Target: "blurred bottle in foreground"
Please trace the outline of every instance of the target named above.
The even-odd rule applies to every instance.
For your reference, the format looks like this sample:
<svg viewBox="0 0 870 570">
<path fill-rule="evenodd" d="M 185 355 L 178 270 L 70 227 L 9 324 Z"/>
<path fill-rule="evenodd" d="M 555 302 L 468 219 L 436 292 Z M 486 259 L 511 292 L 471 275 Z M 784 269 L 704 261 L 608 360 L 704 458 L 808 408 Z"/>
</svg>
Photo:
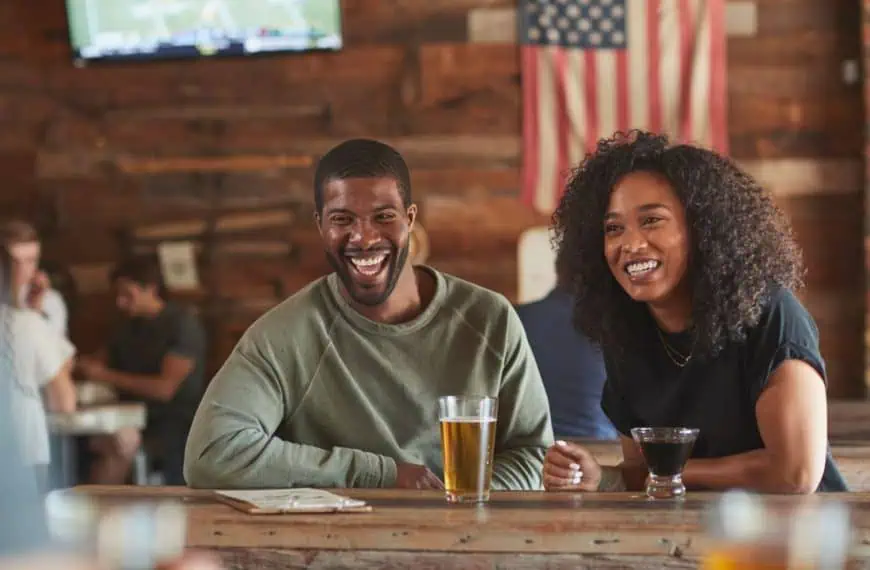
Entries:
<svg viewBox="0 0 870 570">
<path fill-rule="evenodd" d="M 713 548 L 706 553 L 701 566 L 702 570 L 839 570 L 846 569 L 852 537 L 851 513 L 845 504 L 815 496 L 795 498 L 798 504 L 772 501 L 767 506 L 761 497 L 740 491 L 732 491 L 724 494 L 707 516 L 707 533 L 713 540 Z"/>
</svg>

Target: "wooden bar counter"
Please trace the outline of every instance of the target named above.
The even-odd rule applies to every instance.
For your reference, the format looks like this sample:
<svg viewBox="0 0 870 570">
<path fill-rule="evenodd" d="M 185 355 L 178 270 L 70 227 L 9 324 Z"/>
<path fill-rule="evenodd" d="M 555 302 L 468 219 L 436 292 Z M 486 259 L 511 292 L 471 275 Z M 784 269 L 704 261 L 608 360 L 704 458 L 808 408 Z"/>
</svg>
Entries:
<svg viewBox="0 0 870 570">
<path fill-rule="evenodd" d="M 339 494 L 368 501 L 374 507 L 371 513 L 333 514 L 248 515 L 217 501 L 209 492 L 167 487 L 108 487 L 86 486 L 69 491 L 97 498 L 106 505 L 145 499 L 176 499 L 188 506 L 188 546 L 218 553 L 230 569 L 345 568 L 505 569 L 510 568 L 695 568 L 712 541 L 704 534 L 703 516 L 718 494 L 690 493 L 682 502 L 650 501 L 639 494 L 495 493 L 486 506 L 447 505 L 441 493 L 424 491 L 368 490 L 336 490 Z M 850 568 L 870 568 L 870 494 L 856 493 L 836 496 L 851 504 L 855 530 Z M 772 496 L 764 498 L 774 509 L 792 509 L 808 501 L 832 500 L 832 496 Z"/>
</svg>

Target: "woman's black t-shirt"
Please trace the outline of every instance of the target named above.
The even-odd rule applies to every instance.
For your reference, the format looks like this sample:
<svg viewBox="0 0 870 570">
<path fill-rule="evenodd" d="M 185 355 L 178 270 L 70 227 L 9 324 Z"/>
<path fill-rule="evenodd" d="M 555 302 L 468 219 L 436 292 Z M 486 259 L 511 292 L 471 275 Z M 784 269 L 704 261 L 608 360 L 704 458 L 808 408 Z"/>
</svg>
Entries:
<svg viewBox="0 0 870 570">
<path fill-rule="evenodd" d="M 745 342 L 728 344 L 715 358 L 692 359 L 681 369 L 668 357 L 663 340 L 682 354 L 690 354 L 691 340 L 689 333 L 665 334 L 660 338 L 652 317 L 645 318 L 642 324 L 645 345 L 615 354 L 605 347 L 604 354 L 608 377 L 603 390 L 602 408 L 619 431 L 630 438 L 630 428 L 641 426 L 674 426 L 699 428 L 700 432 L 691 456 L 697 458 L 714 458 L 732 455 L 764 447 L 756 422 L 755 405 L 771 374 L 779 364 L 788 359 L 798 359 L 807 362 L 825 379 L 825 366 L 819 350 L 817 328 L 812 318 L 796 297 L 789 290 L 780 290 L 770 297 L 759 323 L 748 332 Z M 847 487 L 832 458 L 829 450 L 819 491 L 846 491 Z"/>
</svg>

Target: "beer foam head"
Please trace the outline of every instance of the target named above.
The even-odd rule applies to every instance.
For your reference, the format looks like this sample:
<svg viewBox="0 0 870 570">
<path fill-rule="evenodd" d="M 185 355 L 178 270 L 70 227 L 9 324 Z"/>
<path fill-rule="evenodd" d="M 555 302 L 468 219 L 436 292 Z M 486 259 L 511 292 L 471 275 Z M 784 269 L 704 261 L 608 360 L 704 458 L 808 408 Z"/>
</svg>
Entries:
<svg viewBox="0 0 870 570">
<path fill-rule="evenodd" d="M 469 423 L 488 423 L 495 422 L 496 418 L 489 417 L 469 416 L 454 416 L 456 417 L 441 418 L 442 422 Z"/>
</svg>

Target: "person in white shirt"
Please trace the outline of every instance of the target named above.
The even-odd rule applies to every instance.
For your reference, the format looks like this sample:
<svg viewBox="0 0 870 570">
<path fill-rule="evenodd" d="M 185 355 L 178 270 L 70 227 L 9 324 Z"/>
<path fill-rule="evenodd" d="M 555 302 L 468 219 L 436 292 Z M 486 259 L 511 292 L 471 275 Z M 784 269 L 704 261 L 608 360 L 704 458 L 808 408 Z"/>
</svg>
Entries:
<svg viewBox="0 0 870 570">
<path fill-rule="evenodd" d="M 7 341 L 3 343 L 4 372 L 2 381 L 10 383 L 11 416 L 20 436 L 21 458 L 25 464 L 33 466 L 42 485 L 47 485 L 50 454 L 46 409 L 53 412 L 73 412 L 76 407 L 76 393 L 71 374 L 75 349 L 66 337 L 60 334 L 43 318 L 31 309 L 18 307 L 13 292 L 18 290 L 21 281 L 8 251 L 0 247 L 0 326 Z"/>
<path fill-rule="evenodd" d="M 68 311 L 64 300 L 60 293 L 51 287 L 48 277 L 39 267 L 41 252 L 41 245 L 38 234 L 32 225 L 22 220 L 9 220 L 0 224 L 0 241 L 12 257 L 20 284 L 16 291 L 17 296 L 16 300 L 19 307 L 31 309 L 40 314 L 60 335 L 67 336 Z"/>
</svg>

